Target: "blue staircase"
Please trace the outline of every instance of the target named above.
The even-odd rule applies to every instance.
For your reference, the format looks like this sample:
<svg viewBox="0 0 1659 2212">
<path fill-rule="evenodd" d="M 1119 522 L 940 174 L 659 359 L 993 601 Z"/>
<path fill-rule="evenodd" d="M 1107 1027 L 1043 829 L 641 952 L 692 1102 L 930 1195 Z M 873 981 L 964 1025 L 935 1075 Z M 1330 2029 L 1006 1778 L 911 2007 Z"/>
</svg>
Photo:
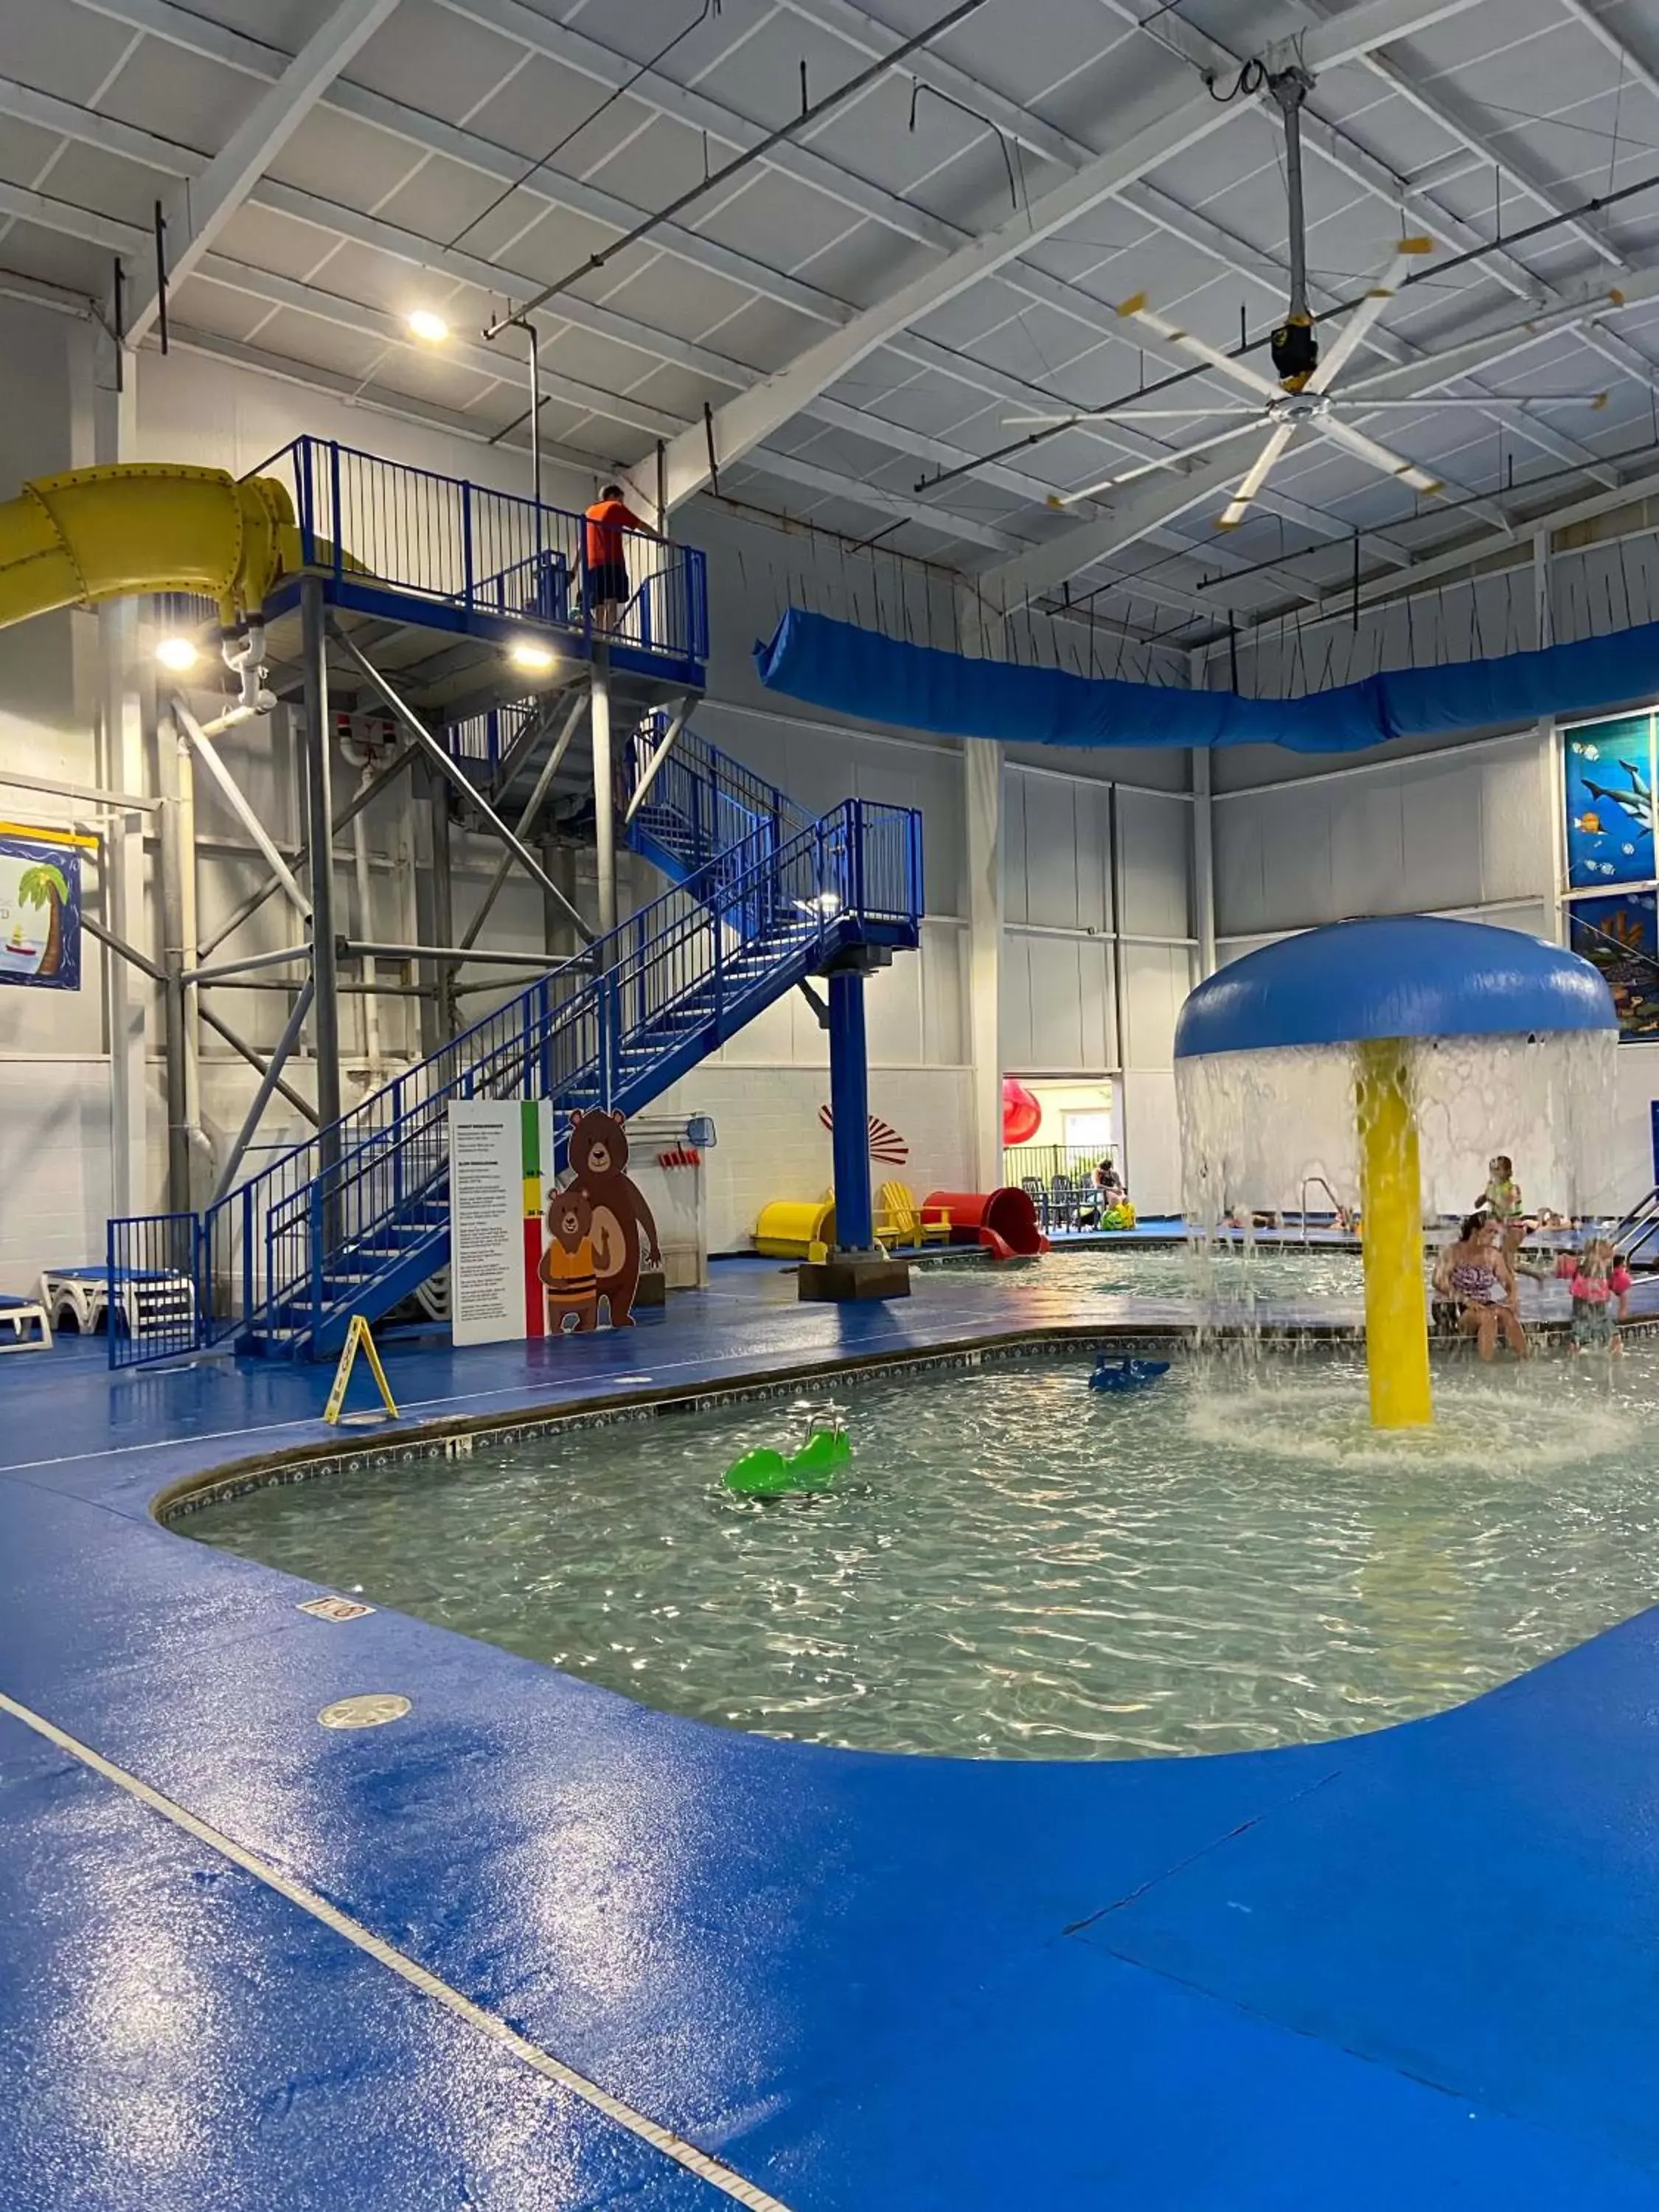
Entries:
<svg viewBox="0 0 1659 2212">
<path fill-rule="evenodd" d="M 817 817 L 689 731 L 683 732 L 633 807 L 664 732 L 661 723 L 636 733 L 618 764 L 618 797 L 629 844 L 668 878 L 671 888 L 605 937 L 230 1192 L 207 1212 L 111 1221 L 112 1311 L 124 1286 L 155 1279 L 162 1251 L 165 1272 L 188 1273 L 195 1295 L 187 1332 L 111 1331 L 111 1364 L 126 1366 L 232 1340 L 237 1350 L 276 1357 L 324 1358 L 339 1350 L 354 1314 L 380 1318 L 449 1261 L 447 1110 L 451 1100 L 551 1098 L 562 1109 L 640 1110 L 786 992 L 858 946 L 915 948 L 922 908 L 921 817 L 912 810 L 852 799 Z"/>
</svg>

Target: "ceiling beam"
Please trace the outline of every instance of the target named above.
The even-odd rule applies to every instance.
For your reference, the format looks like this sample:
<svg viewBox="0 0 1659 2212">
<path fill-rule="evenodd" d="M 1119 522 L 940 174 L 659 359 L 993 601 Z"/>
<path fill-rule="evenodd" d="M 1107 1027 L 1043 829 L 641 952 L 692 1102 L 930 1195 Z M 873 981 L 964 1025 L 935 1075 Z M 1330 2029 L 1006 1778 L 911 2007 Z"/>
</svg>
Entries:
<svg viewBox="0 0 1659 2212">
<path fill-rule="evenodd" d="M 167 282 L 180 283 L 198 264 L 258 178 L 281 151 L 331 82 L 393 12 L 398 0 L 337 0 L 320 26 L 286 65 L 196 180 L 171 192 L 167 242 Z M 165 310 L 162 273 L 153 265 L 131 281 L 125 317 L 125 338 L 131 346 L 141 343 Z"/>
<path fill-rule="evenodd" d="M 713 419 L 713 451 L 716 462 L 738 459 L 893 335 L 994 273 L 1143 175 L 1221 127 L 1233 111 L 1203 88 L 1191 94 L 1183 82 L 1143 96 L 1120 119 L 1117 143 L 994 230 L 975 239 L 808 348 L 792 364 L 718 410 Z M 1308 33 L 1303 43 L 1305 66 L 1327 69 L 1479 3 L 1482 0 L 1363 0 L 1334 24 Z M 699 490 L 710 477 L 709 441 L 701 426 L 669 447 L 666 477 L 670 507 Z"/>
<path fill-rule="evenodd" d="M 345 78 L 328 88 L 320 103 L 428 153 L 440 155 L 499 184 L 515 184 L 527 166 L 520 154 Z M 80 3 L 115 21 L 269 83 L 281 74 L 285 58 L 277 50 L 167 0 L 77 0 Z M 653 241 L 664 251 L 820 322 L 840 323 L 854 310 L 817 288 L 791 278 L 747 256 L 670 223 L 660 228 Z M 582 216 L 617 232 L 631 229 L 643 218 L 643 211 L 611 192 L 550 169 L 520 187 L 526 200 Z"/>
<path fill-rule="evenodd" d="M 253 191 L 254 201 L 482 287 L 522 297 L 541 283 L 459 249 L 422 240 L 380 217 L 332 205 L 290 185 L 266 178 Z M 342 79 L 325 92 L 323 104 L 503 183 L 523 174 L 522 158 L 457 125 L 408 108 L 380 94 Z M 266 81 L 281 69 L 283 57 L 273 49 L 166 0 L 82 0 L 108 17 Z M 756 381 L 755 368 L 648 327 L 609 307 L 572 295 L 562 297 L 552 332 L 568 323 L 743 391 Z M 663 249 L 836 328 L 855 312 L 847 302 L 692 233 L 677 234 L 671 225 L 658 235 Z M 15 112 L 33 103 L 41 112 L 23 118 L 130 157 L 190 174 L 206 158 L 102 117 L 18 87 Z M 497 14 L 502 31 L 546 52 L 574 56 L 610 82 L 631 66 L 589 40 L 571 46 L 564 28 L 505 0 Z M 1100 335 L 1115 335 L 1117 320 L 1109 305 L 1023 264 L 1013 263 L 1004 281 Z M 523 189 L 544 206 L 565 206 L 614 227 L 630 228 L 641 218 L 639 209 L 582 181 L 550 172 Z M 1029 406 L 1036 388 L 979 368 L 933 341 L 913 337 L 903 344 L 908 358 L 1006 398 Z M 1092 431 L 1106 450 L 1146 459 L 1166 451 L 1121 426 L 1098 426 Z M 1089 149 L 1032 118 L 1023 134 L 1056 161 L 1070 145 L 1074 167 L 1091 158 Z M 740 125 L 699 93 L 674 106 L 663 79 L 664 109 L 688 122 L 724 120 L 734 133 Z M 930 216 L 930 235 L 959 246 L 967 234 Z M 976 82 L 944 63 L 937 82 L 973 87 Z M 827 189 L 830 165 L 814 153 L 811 181 Z M 1198 242 L 1224 258 L 1226 233 Z M 1005 102 L 1004 123 L 1024 112 Z M 890 46 L 893 35 L 878 31 L 872 35 Z"/>
<path fill-rule="evenodd" d="M 485 289 L 527 298 L 541 282 L 456 247 L 446 247 L 387 221 L 272 179 L 262 177 L 249 191 L 248 202 L 312 224 L 322 234 L 347 237 L 422 269 L 436 270 Z M 0 113 L 178 178 L 195 179 L 205 171 L 210 158 L 195 149 L 0 76 Z M 754 368 L 690 341 L 656 331 L 630 316 L 572 295 L 562 300 L 554 332 L 567 323 L 636 349 L 647 360 L 668 360 L 722 387 L 742 392 L 757 380 Z M 1285 266 L 1147 186 L 1131 196 L 1147 219 L 1269 290 L 1280 290 L 1286 280 Z M 1520 436 L 1562 459 L 1583 458 L 1590 474 L 1598 472 L 1595 456 L 1545 424 L 1510 423 Z M 992 465 L 981 474 L 1042 504 L 1054 487 Z M 926 459 L 927 443 L 884 422 L 878 441 Z M 977 96 L 977 82 L 946 64 L 939 79 L 955 96 Z M 1050 148 L 1060 141 L 1072 167 L 1086 158 L 1086 149 L 1042 125 L 1038 134 Z M 851 429 L 850 410 L 826 398 L 809 411 Z M 1109 442 L 1144 459 L 1158 449 L 1127 433 Z M 1403 359 L 1410 349 L 1377 332 L 1374 341 L 1381 351 Z M 511 374 L 509 364 L 472 362 L 485 373 Z M 611 410 L 612 418 L 638 426 L 640 415 Z M 942 466 L 953 467 L 970 456 L 959 447 Z M 1021 387 L 1015 404 L 1030 405 L 1032 389 Z M 305 302 L 308 312 L 328 313 L 325 302 Z M 799 11 L 814 15 L 827 0 Z M 572 390 L 571 404 L 588 404 Z M 858 13 L 838 0 L 845 15 Z"/>
</svg>

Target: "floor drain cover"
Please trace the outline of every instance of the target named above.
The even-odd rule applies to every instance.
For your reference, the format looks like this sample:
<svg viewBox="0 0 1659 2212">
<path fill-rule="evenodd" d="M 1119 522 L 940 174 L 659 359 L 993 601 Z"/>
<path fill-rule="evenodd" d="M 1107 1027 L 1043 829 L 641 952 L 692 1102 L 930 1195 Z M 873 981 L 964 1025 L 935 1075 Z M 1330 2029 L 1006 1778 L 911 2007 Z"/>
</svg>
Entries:
<svg viewBox="0 0 1659 2212">
<path fill-rule="evenodd" d="M 411 1711 L 411 1699 L 398 1693 L 369 1693 L 343 1698 L 325 1707 L 318 1715 L 319 1723 L 329 1729 L 354 1729 L 376 1727 L 401 1719 Z"/>
</svg>

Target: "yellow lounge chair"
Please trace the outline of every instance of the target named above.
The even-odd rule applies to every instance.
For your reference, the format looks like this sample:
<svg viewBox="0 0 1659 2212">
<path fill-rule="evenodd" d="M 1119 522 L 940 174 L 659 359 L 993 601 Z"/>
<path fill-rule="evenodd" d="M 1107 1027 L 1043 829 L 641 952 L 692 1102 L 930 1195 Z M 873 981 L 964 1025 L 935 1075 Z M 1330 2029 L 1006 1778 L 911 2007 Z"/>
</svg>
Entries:
<svg viewBox="0 0 1659 2212">
<path fill-rule="evenodd" d="M 886 1247 L 921 1247 L 929 1243 L 949 1243 L 951 1231 L 948 1215 L 940 1214 L 935 1218 L 924 1220 L 914 1191 L 902 1182 L 890 1182 L 880 1185 L 875 1214 L 874 1231 L 878 1242 Z"/>
</svg>

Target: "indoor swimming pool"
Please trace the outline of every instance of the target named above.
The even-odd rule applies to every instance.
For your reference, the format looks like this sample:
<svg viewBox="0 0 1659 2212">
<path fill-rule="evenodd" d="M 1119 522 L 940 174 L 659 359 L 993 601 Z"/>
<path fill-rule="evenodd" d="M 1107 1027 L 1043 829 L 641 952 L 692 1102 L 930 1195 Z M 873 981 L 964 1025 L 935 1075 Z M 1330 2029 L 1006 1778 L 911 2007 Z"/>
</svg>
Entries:
<svg viewBox="0 0 1659 2212">
<path fill-rule="evenodd" d="M 872 1750 L 1000 1758 L 1124 1758 L 1242 1750 L 1339 1737 L 1441 1710 L 1517 1674 L 1649 1606 L 1659 1579 L 1659 1350 L 1638 1342 L 1621 1362 L 1547 1358 L 1485 1370 L 1458 1357 L 1436 1369 L 1437 1427 L 1414 1435 L 1374 1431 L 1357 1357 L 1224 1351 L 1134 1394 L 1091 1395 L 1087 1353 L 920 1370 L 839 1386 L 854 1458 L 832 1492 L 761 1504 L 732 1498 L 721 1476 L 744 1452 L 796 1439 L 805 1415 L 779 1397 L 481 1443 L 469 1456 L 365 1461 L 207 1503 L 179 1521 L 182 1533 L 544 1662 L 660 1708 L 729 1728 Z"/>
<path fill-rule="evenodd" d="M 1117 1293 L 1237 1304 L 1272 1297 L 1359 1297 L 1364 1294 L 1361 1254 L 1333 1247 L 1268 1244 L 1214 1246 L 1201 1250 L 1186 1243 L 1141 1249 L 1127 1245 L 1054 1250 L 1036 1262 L 1016 1263 L 1044 1285 L 1075 1290 L 1082 1296 Z"/>
</svg>

